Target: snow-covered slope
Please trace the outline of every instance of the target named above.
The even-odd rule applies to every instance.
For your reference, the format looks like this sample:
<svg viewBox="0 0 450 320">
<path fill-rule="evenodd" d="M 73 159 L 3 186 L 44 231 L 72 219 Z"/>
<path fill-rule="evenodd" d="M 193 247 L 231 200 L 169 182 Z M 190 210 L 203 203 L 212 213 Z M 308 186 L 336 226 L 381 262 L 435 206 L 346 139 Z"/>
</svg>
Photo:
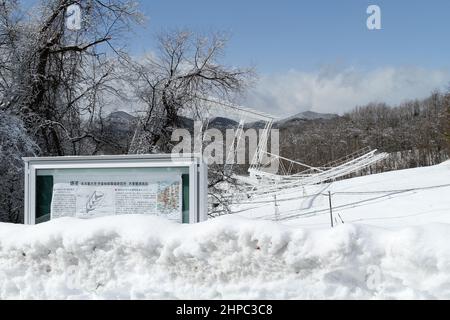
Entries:
<svg viewBox="0 0 450 320">
<path fill-rule="evenodd" d="M 209 298 L 225 299 L 356 298 L 450 298 L 450 181 L 450 161 L 438 166 L 392 172 L 342 181 L 324 186 L 286 191 L 285 195 L 278 197 L 279 207 L 278 222 L 263 220 L 274 216 L 274 205 L 259 199 L 259 203 L 242 204 L 238 209 L 243 210 L 253 208 L 238 215 L 223 217 L 195 225 L 179 225 L 157 217 L 136 215 L 108 217 L 91 220 L 59 219 L 36 226 L 0 224 L 0 299 L 20 298 L 31 299 L 47 298 L 78 299 L 96 298 L 119 299 L 179 298 L 184 299 Z M 334 193 L 332 198 L 335 216 L 338 223 L 336 228 L 330 229 L 327 191 Z"/>
<path fill-rule="evenodd" d="M 205 298 L 252 299 L 327 298 L 450 298 L 450 225 L 431 225 L 394 231 L 359 225 L 342 225 L 335 229 L 309 230 L 289 227 L 266 221 L 257 221 L 236 217 L 224 217 L 196 225 L 179 225 L 156 217 L 142 216 L 116 216 L 84 221 L 66 218 L 35 226 L 23 226 L 0 224 L 0 299 L 20 298 L 25 299 L 51 298 L 74 299 L 100 298 L 117 299 L 180 298 L 184 299 Z"/>
<path fill-rule="evenodd" d="M 366 176 L 340 181 L 325 185 L 286 190 L 284 194 L 277 197 L 279 216 L 275 215 L 275 208 L 273 203 L 266 203 L 274 199 L 260 198 L 234 209 L 238 211 L 244 210 L 240 215 L 253 218 L 279 219 L 280 223 L 309 228 L 325 228 L 330 227 L 329 201 L 328 192 L 332 192 L 332 201 L 335 223 L 353 223 L 379 226 L 385 228 L 400 228 L 431 223 L 450 223 L 450 160 L 437 166 L 395 171 L 379 174 Z"/>
</svg>

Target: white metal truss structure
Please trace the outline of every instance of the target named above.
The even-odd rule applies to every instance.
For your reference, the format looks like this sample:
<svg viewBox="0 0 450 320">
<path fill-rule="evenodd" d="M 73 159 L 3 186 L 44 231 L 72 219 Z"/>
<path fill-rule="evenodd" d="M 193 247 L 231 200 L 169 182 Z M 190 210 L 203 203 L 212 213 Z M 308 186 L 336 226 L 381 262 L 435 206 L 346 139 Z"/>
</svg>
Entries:
<svg viewBox="0 0 450 320">
<path fill-rule="evenodd" d="M 319 167 L 315 167 L 277 155 L 267 151 L 268 141 L 275 117 L 262 112 L 236 105 L 223 102 L 217 99 L 209 98 L 205 100 L 213 105 L 216 105 L 226 109 L 228 114 L 233 114 L 239 116 L 239 125 L 235 135 L 235 141 L 236 145 L 227 156 L 227 163 L 233 163 L 234 158 L 242 139 L 242 132 L 245 124 L 248 119 L 256 119 L 265 123 L 264 128 L 260 133 L 258 147 L 250 164 L 249 171 L 249 177 L 235 176 L 238 181 L 247 188 L 245 195 L 229 192 L 234 202 L 239 202 L 239 200 L 260 195 L 276 195 L 286 192 L 286 189 L 301 187 L 307 185 L 319 184 L 336 180 L 362 170 L 386 158 L 388 153 L 380 153 L 367 147 L 337 160 Z M 279 169 L 277 174 L 269 173 L 266 169 L 274 164 L 276 161 Z"/>
<path fill-rule="evenodd" d="M 320 167 L 314 167 L 276 155 L 266 152 L 269 162 L 264 164 L 259 167 L 250 168 L 249 171 L 251 179 L 246 181 L 253 184 L 253 188 L 250 193 L 256 195 L 278 194 L 289 188 L 295 188 L 307 185 L 314 185 L 333 181 L 360 171 L 386 158 L 388 153 L 378 153 L 377 150 L 372 150 L 368 147 L 363 149 Z M 278 161 L 280 174 L 272 174 L 264 171 L 264 166 L 270 165 L 274 161 Z M 292 173 L 293 167 L 303 166 L 307 168 L 299 173 Z"/>
<path fill-rule="evenodd" d="M 243 140 L 244 128 L 246 123 L 258 121 L 264 123 L 264 129 L 260 131 L 260 134 L 258 138 L 258 145 L 251 161 L 250 167 L 258 167 L 262 160 L 267 150 L 267 143 L 270 136 L 270 132 L 276 117 L 267 113 L 238 105 L 222 101 L 216 98 L 208 97 L 209 98 L 202 97 L 201 99 L 208 105 L 206 109 L 210 115 L 214 115 L 217 116 L 221 112 L 215 112 L 218 108 L 222 109 L 222 114 L 225 110 L 225 117 L 235 116 L 238 120 L 238 126 L 236 129 L 233 144 L 229 149 L 229 151 L 226 156 L 225 161 L 227 169 L 231 171 L 236 158 L 236 155 L 240 148 L 241 144 L 246 142 L 241 140 Z M 208 123 L 205 127 L 207 130 L 209 123 L 209 118 Z"/>
<path fill-rule="evenodd" d="M 296 188 L 304 186 L 330 182 L 362 170 L 386 158 L 389 154 L 383 153 L 377 153 L 377 150 L 372 150 L 368 147 L 320 167 L 315 167 L 274 154 L 267 150 L 269 137 L 276 117 L 266 113 L 220 100 L 212 97 L 197 97 L 204 102 L 204 109 L 208 117 L 206 123 L 202 127 L 200 139 L 206 139 L 202 132 L 208 128 L 210 118 L 223 114 L 226 118 L 234 117 L 238 119 L 238 127 L 235 133 L 233 144 L 226 156 L 226 170 L 231 170 L 242 140 L 245 124 L 251 121 L 264 122 L 264 128 L 260 131 L 257 148 L 249 167 L 249 177 L 234 176 L 247 191 L 244 195 L 240 193 L 236 193 L 231 190 L 229 196 L 233 198 L 233 202 L 238 202 L 242 199 L 246 199 L 260 195 L 276 195 L 286 192 L 286 189 Z M 279 170 L 277 174 L 269 173 L 266 169 L 277 162 Z"/>
</svg>

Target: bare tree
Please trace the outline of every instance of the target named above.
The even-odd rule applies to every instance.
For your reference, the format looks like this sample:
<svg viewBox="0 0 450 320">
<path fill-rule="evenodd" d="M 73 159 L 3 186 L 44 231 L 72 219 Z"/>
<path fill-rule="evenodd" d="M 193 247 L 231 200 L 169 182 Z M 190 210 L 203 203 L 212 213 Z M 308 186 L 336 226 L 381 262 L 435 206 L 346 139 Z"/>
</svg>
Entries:
<svg viewBox="0 0 450 320">
<path fill-rule="evenodd" d="M 0 110 L 0 171 L 1 175 L 0 184 L 0 221 L 14 222 L 15 223 L 21 222 L 23 206 L 23 190 L 22 186 L 23 182 L 23 163 L 21 158 L 24 156 L 34 156 L 38 151 L 38 147 L 29 137 L 21 120 L 17 117 Z"/>
<path fill-rule="evenodd" d="M 140 61 L 127 61 L 126 68 L 130 71 L 129 82 L 134 88 L 134 93 L 144 108 L 130 148 L 130 153 L 141 153 L 170 152 L 173 146 L 171 139 L 172 133 L 175 128 L 183 127 L 182 116 L 186 116 L 194 120 L 201 120 L 207 112 L 209 98 L 214 97 L 228 102 L 244 91 L 252 81 L 255 72 L 250 68 L 236 68 L 226 66 L 221 60 L 228 39 L 221 33 L 215 33 L 208 36 L 197 35 L 189 31 L 176 31 L 161 34 L 158 37 L 158 50 L 156 54 L 149 55 Z M 210 165 L 209 170 L 209 195 L 215 208 L 209 212 L 216 215 L 227 213 L 230 200 L 223 187 L 225 185 L 237 187 L 233 174 L 222 165 Z"/>
<path fill-rule="evenodd" d="M 445 138 L 447 143 L 447 151 L 450 156 L 450 90 L 449 90 L 444 97 L 444 114 L 442 118 L 444 135 Z"/>
<path fill-rule="evenodd" d="M 205 105 L 205 98 L 212 96 L 228 100 L 245 89 L 254 73 L 251 69 L 234 68 L 225 66 L 220 60 L 223 55 L 227 39 L 221 33 L 215 33 L 208 37 L 196 35 L 188 31 L 176 31 L 162 34 L 158 37 L 159 49 L 157 55 L 150 55 L 141 61 L 136 61 L 126 64 L 132 72 L 130 80 L 135 88 L 136 95 L 145 106 L 144 113 L 130 153 L 169 152 L 171 148 L 170 141 L 172 130 L 179 125 L 180 115 L 188 114 L 193 118 L 198 117 Z"/>
<path fill-rule="evenodd" d="M 16 18 L 18 10 L 15 0 L 3 1 L 0 16 L 3 21 L 0 32 L 1 56 L 7 62 L 0 74 L 6 74 L 4 83 L 0 88 L 0 105 L 3 110 L 12 110 L 21 115 L 27 129 L 40 145 L 43 153 L 49 155 L 63 155 L 95 152 L 97 145 L 105 142 L 93 133 L 98 118 L 102 116 L 102 97 L 108 94 L 115 94 L 115 89 L 111 84 L 116 78 L 114 55 L 121 55 L 121 37 L 130 27 L 133 22 L 139 21 L 140 17 L 133 1 L 125 0 L 92 0 L 86 1 L 60 0 L 42 1 L 39 6 L 34 8 L 36 13 L 29 19 Z M 71 31 L 66 28 L 66 11 L 69 6 L 78 3 L 83 11 L 83 28 L 78 31 Z"/>
<path fill-rule="evenodd" d="M 21 207 L 23 167 L 20 157 L 27 153 L 46 155 L 60 155 L 95 154 L 104 145 L 115 143 L 103 134 L 103 106 L 108 103 L 108 96 L 121 94 L 114 84 L 120 76 L 117 72 L 117 61 L 124 51 L 123 43 L 124 35 L 134 23 L 139 23 L 142 18 L 133 0 L 51 0 L 41 1 L 29 11 L 24 10 L 16 0 L 0 0 L 0 116 L 12 123 L 3 122 L 1 131 L 2 162 L 0 168 L 2 183 L 0 190 L 1 219 L 16 222 L 21 220 Z M 66 29 L 67 8 L 75 3 L 81 7 L 83 15 L 82 29 L 74 31 Z M 40 148 L 30 148 L 31 140 L 35 142 Z"/>
</svg>

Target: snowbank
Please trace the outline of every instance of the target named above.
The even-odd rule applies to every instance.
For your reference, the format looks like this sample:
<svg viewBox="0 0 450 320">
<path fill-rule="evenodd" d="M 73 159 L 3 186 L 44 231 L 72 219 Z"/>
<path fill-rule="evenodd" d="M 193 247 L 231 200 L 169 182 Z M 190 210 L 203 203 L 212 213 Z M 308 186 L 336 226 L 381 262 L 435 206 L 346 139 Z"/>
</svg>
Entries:
<svg viewBox="0 0 450 320">
<path fill-rule="evenodd" d="M 0 224 L 0 299 L 18 298 L 23 299 L 133 299 L 174 298 L 178 299 L 215 298 L 219 299 L 364 298 L 450 298 L 450 225 L 438 224 L 392 231 L 361 225 L 342 225 L 335 229 L 315 230 L 296 229 L 271 222 L 254 221 L 236 217 L 226 217 L 196 225 L 179 225 L 156 217 L 142 216 L 117 216 L 92 220 L 60 219 L 37 226 L 23 226 Z"/>
</svg>

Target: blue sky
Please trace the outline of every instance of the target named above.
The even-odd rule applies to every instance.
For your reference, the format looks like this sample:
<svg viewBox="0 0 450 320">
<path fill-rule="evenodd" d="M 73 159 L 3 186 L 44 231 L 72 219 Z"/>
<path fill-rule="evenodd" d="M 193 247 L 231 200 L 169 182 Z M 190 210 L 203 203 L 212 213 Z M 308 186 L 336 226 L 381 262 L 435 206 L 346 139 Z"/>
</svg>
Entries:
<svg viewBox="0 0 450 320">
<path fill-rule="evenodd" d="M 397 105 L 407 99 L 423 98 L 435 89 L 445 90 L 450 84 L 450 1 L 446 0 L 391 0 L 387 1 L 345 0 L 275 1 L 239 0 L 218 1 L 196 0 L 173 0 L 169 1 L 141 1 L 142 8 L 149 19 L 145 30 L 139 32 L 130 47 L 137 55 L 154 47 L 153 34 L 165 29 L 186 27 L 201 32 L 220 30 L 228 32 L 231 36 L 225 60 L 228 65 L 255 66 L 261 78 L 242 102 L 246 104 L 282 116 L 308 110 L 341 113 L 370 102 L 386 102 Z M 371 3 L 381 7 L 382 30 L 368 30 L 366 26 L 367 15 L 366 10 Z"/>
<path fill-rule="evenodd" d="M 170 1 L 142 1 L 142 9 L 149 18 L 146 31 L 139 33 L 139 40 L 131 47 L 137 52 L 145 50 L 154 46 L 150 34 L 165 28 L 186 27 L 199 31 L 223 30 L 232 34 L 227 53 L 227 61 L 233 64 L 242 65 L 255 64 L 260 72 L 282 72 L 292 69 L 311 70 L 323 65 L 336 64 L 356 65 L 368 68 L 390 65 L 410 65 L 428 67 L 450 66 L 449 54 L 450 50 L 450 0 L 413 1 L 399 0 L 382 1 L 348 0 L 341 1 L 331 0 L 290 1 L 232 0 L 223 1 L 191 0 L 172 0 Z M 376 4 L 380 6 L 382 14 L 382 30 L 369 31 L 366 26 L 366 9 L 369 4 Z"/>
<path fill-rule="evenodd" d="M 163 30 L 186 28 L 205 33 L 212 31 L 226 31 L 231 37 L 224 59 L 225 63 L 232 66 L 254 66 L 259 74 L 259 79 L 255 86 L 240 102 L 282 116 L 308 110 L 341 113 L 363 104 L 382 101 L 392 104 L 398 104 L 405 100 L 425 97 L 434 89 L 444 90 L 450 86 L 450 0 L 340 0 L 270 0 L 228 0 L 224 1 L 204 0 L 162 0 L 158 1 L 140 1 L 141 7 L 148 20 L 144 28 L 139 29 L 126 41 L 133 54 L 138 56 L 155 49 L 154 35 Z M 368 30 L 366 26 L 367 15 L 366 10 L 369 4 L 377 4 L 381 9 L 382 30 Z"/>
</svg>

